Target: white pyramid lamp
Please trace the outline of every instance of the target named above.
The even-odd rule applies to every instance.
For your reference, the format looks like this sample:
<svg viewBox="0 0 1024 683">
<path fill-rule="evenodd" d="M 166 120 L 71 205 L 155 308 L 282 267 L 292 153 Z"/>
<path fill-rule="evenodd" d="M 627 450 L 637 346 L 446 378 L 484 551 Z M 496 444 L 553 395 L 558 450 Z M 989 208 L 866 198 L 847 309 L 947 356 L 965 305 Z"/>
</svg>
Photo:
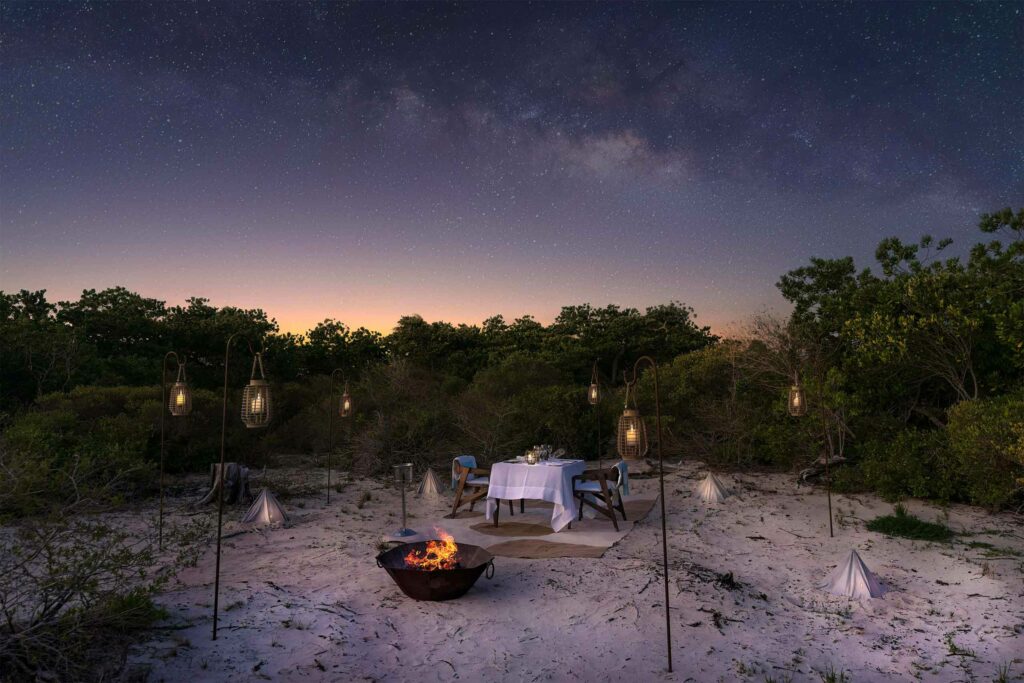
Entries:
<svg viewBox="0 0 1024 683">
<path fill-rule="evenodd" d="M 884 587 L 878 579 L 868 568 L 855 550 L 851 550 L 843 562 L 841 562 L 820 587 L 833 594 L 848 597 L 854 599 L 868 599 L 882 597 L 886 591 Z"/>
<path fill-rule="evenodd" d="M 427 469 L 417 491 L 417 495 L 423 499 L 432 500 L 440 500 L 443 495 L 443 484 L 431 467 Z"/>
<path fill-rule="evenodd" d="M 696 491 L 699 497 L 705 502 L 715 504 L 724 502 L 731 494 L 720 479 L 714 474 L 709 472 L 705 478 L 697 486 Z"/>
<path fill-rule="evenodd" d="M 265 487 L 255 501 L 243 517 L 242 523 L 253 527 L 282 526 L 287 524 L 289 520 L 287 515 L 277 498 Z"/>
</svg>

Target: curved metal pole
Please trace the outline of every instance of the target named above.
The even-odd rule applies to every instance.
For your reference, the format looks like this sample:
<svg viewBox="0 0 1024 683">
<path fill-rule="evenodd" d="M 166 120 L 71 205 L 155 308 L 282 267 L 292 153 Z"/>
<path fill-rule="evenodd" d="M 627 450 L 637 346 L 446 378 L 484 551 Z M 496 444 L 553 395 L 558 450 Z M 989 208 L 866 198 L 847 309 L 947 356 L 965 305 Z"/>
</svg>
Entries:
<svg viewBox="0 0 1024 683">
<path fill-rule="evenodd" d="M 162 551 L 162 537 L 164 510 L 164 478 L 165 456 L 165 413 L 168 405 L 166 389 L 166 362 L 172 355 L 176 363 L 180 364 L 180 359 L 174 351 L 169 351 L 164 356 L 161 369 L 162 376 L 161 385 L 160 426 L 160 451 L 159 474 L 159 505 L 158 528 L 158 549 Z"/>
<path fill-rule="evenodd" d="M 833 520 L 831 500 L 831 478 L 830 473 L 831 447 L 829 446 L 828 421 L 824 406 L 822 406 L 822 414 L 823 430 L 826 443 L 825 456 L 825 467 L 829 528 L 830 538 L 834 538 Z"/>
<path fill-rule="evenodd" d="M 600 376 L 598 372 L 598 364 L 601 358 L 596 358 L 592 366 L 592 378 L 598 386 L 597 400 L 594 405 L 595 414 L 597 425 L 597 447 L 598 463 L 599 469 L 603 469 L 603 460 L 602 456 L 603 444 L 601 436 L 601 422 L 600 405 L 602 397 L 602 393 L 600 389 Z"/>
<path fill-rule="evenodd" d="M 216 546 L 215 585 L 213 611 L 212 640 L 217 640 L 217 632 L 219 597 L 219 584 L 221 560 L 222 534 L 222 525 L 224 501 L 224 489 L 226 481 L 225 464 L 225 441 L 228 394 L 228 376 L 230 351 L 232 340 L 244 333 L 236 332 L 229 336 L 225 348 L 222 423 L 219 475 L 217 540 Z M 252 353 L 252 343 L 246 338 L 247 343 Z"/>
<path fill-rule="evenodd" d="M 331 376 L 329 404 L 328 408 L 329 414 L 329 447 L 327 459 L 327 506 L 330 502 L 331 473 L 334 444 L 334 432 L 333 430 L 335 409 L 333 404 L 335 392 L 335 377 L 339 372 L 344 380 L 344 373 L 342 369 L 337 368 L 332 371 Z"/>
<path fill-rule="evenodd" d="M 643 362 L 647 362 L 653 370 L 654 378 L 656 419 L 658 439 L 659 477 L 661 508 L 661 513 L 663 552 L 663 560 L 665 599 L 665 610 L 668 668 L 669 673 L 673 672 L 672 659 L 672 646 L 670 612 L 670 601 L 668 567 L 667 536 L 667 522 L 664 477 L 663 439 L 662 435 L 658 370 L 656 361 L 649 356 L 643 356 L 634 363 L 632 383 L 637 382 L 639 366 Z"/>
</svg>

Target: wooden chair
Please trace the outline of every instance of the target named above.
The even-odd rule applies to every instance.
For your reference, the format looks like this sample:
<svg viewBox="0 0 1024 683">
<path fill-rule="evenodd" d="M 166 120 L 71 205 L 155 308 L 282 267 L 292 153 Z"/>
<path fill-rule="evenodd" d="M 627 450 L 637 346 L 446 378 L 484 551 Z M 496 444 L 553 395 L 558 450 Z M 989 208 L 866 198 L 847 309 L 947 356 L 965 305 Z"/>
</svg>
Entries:
<svg viewBox="0 0 1024 683">
<path fill-rule="evenodd" d="M 452 480 L 455 493 L 452 511 L 449 517 L 454 517 L 460 507 L 469 504 L 471 512 L 477 501 L 487 496 L 489 485 L 490 469 L 477 468 L 476 457 L 469 455 L 455 457 L 452 464 Z M 510 514 L 514 514 L 512 501 L 509 501 Z M 497 513 L 494 519 L 497 523 Z"/>
<path fill-rule="evenodd" d="M 584 504 L 588 505 L 613 521 L 614 529 L 619 532 L 615 510 L 620 512 L 624 521 L 626 521 L 626 515 L 621 494 L 618 490 L 620 482 L 621 472 L 617 467 L 603 469 L 588 470 L 572 478 L 573 492 L 579 501 L 579 520 L 582 521 Z M 618 504 L 614 504 L 617 498 Z"/>
</svg>

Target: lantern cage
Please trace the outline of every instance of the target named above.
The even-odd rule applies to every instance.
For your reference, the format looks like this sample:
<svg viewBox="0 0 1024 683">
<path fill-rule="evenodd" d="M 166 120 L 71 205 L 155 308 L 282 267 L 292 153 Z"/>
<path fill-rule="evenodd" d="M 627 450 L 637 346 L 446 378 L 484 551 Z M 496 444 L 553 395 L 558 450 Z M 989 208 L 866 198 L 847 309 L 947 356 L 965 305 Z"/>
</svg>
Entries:
<svg viewBox="0 0 1024 683">
<path fill-rule="evenodd" d="M 168 408 L 170 413 L 174 416 L 186 416 L 190 414 L 192 410 L 192 396 L 191 391 L 186 382 L 185 374 L 184 363 L 179 363 L 177 379 L 172 386 L 168 400 Z"/>
<path fill-rule="evenodd" d="M 597 374 L 596 361 L 592 370 L 592 374 L 590 386 L 588 392 L 588 401 L 590 405 L 597 405 L 600 400 L 600 395 L 599 380 Z"/>
<path fill-rule="evenodd" d="M 788 410 L 790 415 L 796 417 L 805 415 L 807 410 L 805 393 L 802 386 L 797 382 L 792 385 L 789 391 Z"/>
<path fill-rule="evenodd" d="M 339 416 L 343 418 L 351 417 L 352 413 L 352 402 L 347 383 L 346 384 L 343 393 L 339 402 Z"/>
<path fill-rule="evenodd" d="M 635 404 L 633 408 L 629 407 L 632 384 L 627 384 L 626 391 L 625 409 L 619 419 L 616 440 L 618 454 L 625 460 L 639 460 L 645 456 L 649 448 L 645 424 Z"/>
<path fill-rule="evenodd" d="M 638 410 L 626 408 L 618 420 L 617 451 L 624 460 L 638 460 L 644 457 L 648 450 L 648 443 L 645 424 Z"/>
<path fill-rule="evenodd" d="M 250 382 L 243 390 L 241 413 L 242 422 L 249 428 L 257 428 L 266 426 L 269 422 L 272 414 L 271 407 L 271 397 L 269 384 L 265 378 L 261 353 L 256 353 L 254 359 Z M 257 378 L 257 367 L 260 371 Z"/>
</svg>

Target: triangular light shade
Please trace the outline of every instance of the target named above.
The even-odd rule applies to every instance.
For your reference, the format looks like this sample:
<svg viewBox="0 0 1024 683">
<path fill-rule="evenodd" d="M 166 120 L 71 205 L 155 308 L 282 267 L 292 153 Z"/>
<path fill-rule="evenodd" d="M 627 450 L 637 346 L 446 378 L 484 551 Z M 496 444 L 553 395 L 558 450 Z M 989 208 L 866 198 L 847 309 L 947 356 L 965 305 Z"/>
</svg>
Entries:
<svg viewBox="0 0 1024 683">
<path fill-rule="evenodd" d="M 443 494 L 443 486 L 440 480 L 434 471 L 430 467 L 425 472 L 423 479 L 419 485 L 417 492 L 418 496 L 431 500 L 436 500 L 441 498 Z"/>
<path fill-rule="evenodd" d="M 242 523 L 259 527 L 266 526 L 287 525 L 288 517 L 278 499 L 265 487 L 242 519 Z"/>
<path fill-rule="evenodd" d="M 856 599 L 881 597 L 885 592 L 885 588 L 874 574 L 867 567 L 855 550 L 851 550 L 846 559 L 839 564 L 821 587 L 831 593 Z"/>
<path fill-rule="evenodd" d="M 709 472 L 705 479 L 700 482 L 695 491 L 704 502 L 715 504 L 721 503 L 731 495 L 721 480 L 713 473 Z"/>
</svg>

